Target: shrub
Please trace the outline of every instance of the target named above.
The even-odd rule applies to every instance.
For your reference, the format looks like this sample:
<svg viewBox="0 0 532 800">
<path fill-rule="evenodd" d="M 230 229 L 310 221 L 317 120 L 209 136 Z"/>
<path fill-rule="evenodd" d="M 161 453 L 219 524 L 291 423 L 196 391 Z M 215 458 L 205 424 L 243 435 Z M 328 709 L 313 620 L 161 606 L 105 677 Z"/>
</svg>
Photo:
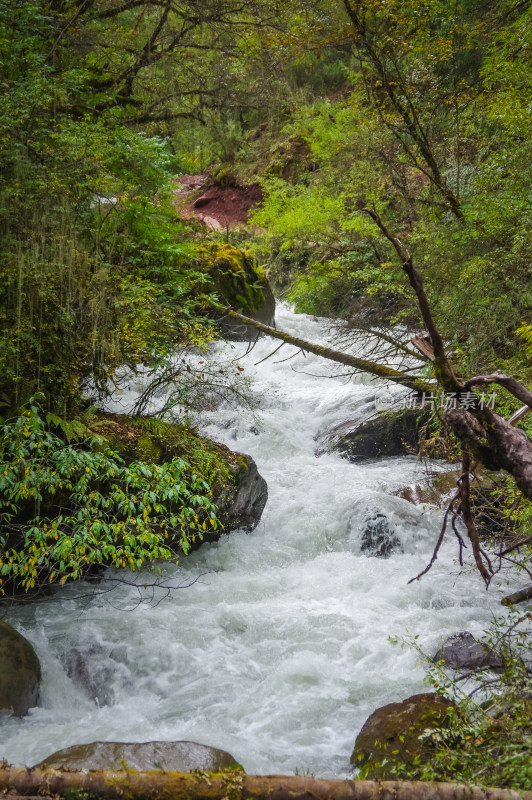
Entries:
<svg viewBox="0 0 532 800">
<path fill-rule="evenodd" d="M 127 567 L 135 571 L 158 559 L 175 559 L 179 553 L 187 554 L 196 537 L 202 538 L 207 526 L 214 529 L 218 526 L 215 510 L 209 497 L 209 485 L 192 472 L 186 461 L 177 458 L 160 465 L 135 461 L 128 464 L 97 437 L 66 441 L 48 430 L 37 406 L 32 404 L 22 415 L 3 424 L 0 439 L 0 572 L 3 582 L 28 590 L 56 581 L 76 580 L 102 566 Z M 83 425 L 67 423 L 62 426 L 70 437 L 81 436 Z"/>
</svg>

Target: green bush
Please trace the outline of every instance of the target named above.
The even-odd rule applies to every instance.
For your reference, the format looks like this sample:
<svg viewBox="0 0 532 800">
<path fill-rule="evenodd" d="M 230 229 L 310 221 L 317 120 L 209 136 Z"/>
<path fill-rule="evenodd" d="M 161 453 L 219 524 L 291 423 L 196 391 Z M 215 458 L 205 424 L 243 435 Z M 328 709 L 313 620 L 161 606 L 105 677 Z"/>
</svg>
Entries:
<svg viewBox="0 0 532 800">
<path fill-rule="evenodd" d="M 486 642 L 503 656 L 506 665 L 503 674 L 498 675 L 486 670 L 478 670 L 471 674 L 466 685 L 461 677 L 446 670 L 444 662 L 436 664 L 424 657 L 428 665 L 427 678 L 434 690 L 455 700 L 458 709 L 449 708 L 446 727 L 425 731 L 422 737 L 433 744 L 433 755 L 411 768 L 398 763 L 388 765 L 387 778 L 412 780 L 464 782 L 496 787 L 505 787 L 530 791 L 532 787 L 532 678 L 530 667 L 532 610 L 521 614 L 513 613 L 509 619 L 495 620 Z"/>
<path fill-rule="evenodd" d="M 33 405 L 18 418 L 5 422 L 0 431 L 0 572 L 3 582 L 25 590 L 35 589 L 46 583 L 79 579 L 100 566 L 128 567 L 137 570 L 157 559 L 175 559 L 178 553 L 187 554 L 196 537 L 201 539 L 207 527 L 216 529 L 218 524 L 214 508 L 209 498 L 209 485 L 193 473 L 186 461 L 177 458 L 159 465 L 136 461 L 126 464 L 118 454 L 104 446 L 102 439 L 94 438 L 67 442 L 48 430 L 37 406 Z M 64 427 L 69 434 L 79 435 L 81 427 L 66 423 Z"/>
</svg>

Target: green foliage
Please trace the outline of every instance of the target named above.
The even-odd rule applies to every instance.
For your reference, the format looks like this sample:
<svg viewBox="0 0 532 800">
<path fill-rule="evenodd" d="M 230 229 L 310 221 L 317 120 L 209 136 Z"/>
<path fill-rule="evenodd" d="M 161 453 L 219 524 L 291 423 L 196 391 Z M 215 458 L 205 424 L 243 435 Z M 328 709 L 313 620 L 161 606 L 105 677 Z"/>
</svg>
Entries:
<svg viewBox="0 0 532 800">
<path fill-rule="evenodd" d="M 526 790 L 532 789 L 532 764 L 530 757 L 532 742 L 532 677 L 530 673 L 531 612 L 513 613 L 509 619 L 495 620 L 486 642 L 504 657 L 506 668 L 497 678 L 492 672 L 478 671 L 471 676 L 474 686 L 464 687 L 463 681 L 446 669 L 443 661 L 435 665 L 424 656 L 427 667 L 427 681 L 438 693 L 443 694 L 458 702 L 458 710 L 449 709 L 446 728 L 425 731 L 423 738 L 432 745 L 433 756 L 408 769 L 399 763 L 387 767 L 387 776 L 394 779 L 465 782 L 481 785 Z"/>
<path fill-rule="evenodd" d="M 228 452 L 211 440 L 198 435 L 197 429 L 155 417 L 134 417 L 114 415 L 86 421 L 92 435 L 104 438 L 105 442 L 127 462 L 140 460 L 156 465 L 173 459 L 177 456 L 187 464 L 189 473 L 198 475 L 208 484 L 212 493 L 216 494 L 230 481 L 230 473 L 228 463 Z"/>
<path fill-rule="evenodd" d="M 193 250 L 196 268 L 204 277 L 205 284 L 215 291 L 222 304 L 241 309 L 245 313 L 252 313 L 262 306 L 265 300 L 264 288 L 266 281 L 265 273 L 251 253 L 239 249 L 227 243 L 217 243 L 212 245 L 202 246 Z"/>
<path fill-rule="evenodd" d="M 263 181 L 265 200 L 255 219 L 267 232 L 255 246 L 259 252 L 273 254 L 266 262 L 280 288 L 290 284 L 289 295 L 299 310 L 350 317 L 356 326 L 357 315 L 382 299 L 384 324 L 401 319 L 418 325 L 415 303 L 391 247 L 360 207 L 374 205 L 388 227 L 406 243 L 422 273 L 434 316 L 463 372 L 489 370 L 494 360 L 529 375 L 530 368 L 516 352 L 514 331 L 529 314 L 531 298 L 530 201 L 530 9 L 525 5 L 468 2 L 449 4 L 441 0 L 376 2 L 364 0 L 348 4 L 354 16 L 340 18 L 337 8 L 317 10 L 310 39 L 336 48 L 336 64 L 345 74 L 342 90 L 320 97 L 299 93 L 277 138 L 282 143 L 303 139 L 308 149 L 290 175 L 268 175 Z M 318 50 L 305 49 L 301 36 L 299 55 L 284 49 L 288 73 L 294 59 L 308 70 Z M 350 31 L 356 42 L 349 60 L 343 47 Z M 300 37 L 303 23 L 301 19 L 290 24 Z M 328 13 L 329 33 L 321 26 Z M 328 50 L 324 61 L 335 61 Z M 314 79 L 309 70 L 307 88 Z"/>
<path fill-rule="evenodd" d="M 216 530 L 218 522 L 210 497 L 209 485 L 192 470 L 187 462 L 177 457 L 161 465 L 134 460 L 126 464 L 122 458 L 103 444 L 103 440 L 82 438 L 76 443 L 66 443 L 47 429 L 38 408 L 33 405 L 19 417 L 3 424 L 0 442 L 0 483 L 1 569 L 2 581 L 29 591 L 47 582 L 75 580 L 102 566 L 127 567 L 135 571 L 159 559 L 175 559 L 178 553 L 187 554 L 196 537 L 201 539 L 205 530 Z"/>
<path fill-rule="evenodd" d="M 215 75 L 205 76 L 218 56 L 208 48 L 213 35 L 218 45 L 233 47 L 232 25 L 244 18 L 230 1 L 214 10 L 206 2 L 182 38 L 179 13 L 175 9 L 161 21 L 159 2 L 146 2 L 143 13 L 100 2 L 80 6 L 70 1 L 51 5 L 40 0 L 21 3 L 3 0 L 0 4 L 0 57 L 4 79 L 0 89 L 0 167 L 3 179 L 0 191 L 0 224 L 3 234 L 0 249 L 0 379 L 4 401 L 14 412 L 36 391 L 44 392 L 48 409 L 65 417 L 78 409 L 81 390 L 95 386 L 100 396 L 106 394 L 117 366 L 154 365 L 176 346 L 201 346 L 215 334 L 204 312 L 211 299 L 204 276 L 190 267 L 185 233 L 172 204 L 172 177 L 178 161 L 168 134 L 168 122 L 193 113 L 189 109 L 214 82 L 224 92 Z M 203 73 L 195 88 L 189 83 L 196 68 Z M 198 48 L 202 53 L 202 65 L 197 63 Z"/>
</svg>

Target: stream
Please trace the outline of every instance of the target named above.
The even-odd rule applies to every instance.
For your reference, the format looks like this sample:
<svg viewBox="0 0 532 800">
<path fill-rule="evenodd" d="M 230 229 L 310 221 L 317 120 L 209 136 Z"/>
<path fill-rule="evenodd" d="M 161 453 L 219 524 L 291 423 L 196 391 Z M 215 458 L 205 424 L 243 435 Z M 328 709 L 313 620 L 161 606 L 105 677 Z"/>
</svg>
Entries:
<svg viewBox="0 0 532 800">
<path fill-rule="evenodd" d="M 253 379 L 262 401 L 259 416 L 225 407 L 205 415 L 202 430 L 211 437 L 253 457 L 269 486 L 269 499 L 258 527 L 253 533 L 234 532 L 192 554 L 178 566 L 163 565 L 164 579 L 176 585 L 191 584 L 154 603 L 138 604 L 138 593 L 127 585 L 89 599 L 81 585 L 66 586 L 46 602 L 11 609 L 6 619 L 32 641 L 43 666 L 41 705 L 23 719 L 5 718 L 0 722 L 0 755 L 12 763 L 32 765 L 62 747 L 98 740 L 120 741 L 191 740 L 226 749 L 251 773 L 294 773 L 336 777 L 350 772 L 349 759 L 358 732 L 369 714 L 378 707 L 427 689 L 416 652 L 390 644 L 389 637 L 416 635 L 423 650 L 432 654 L 447 635 L 464 629 L 480 635 L 500 608 L 500 592 L 507 591 L 506 576 L 499 576 L 488 592 L 470 562 L 458 567 L 456 541 L 450 534 L 432 571 L 419 582 L 407 583 L 428 563 L 441 523 L 440 511 L 411 505 L 395 495 L 405 486 L 426 481 L 426 467 L 412 456 L 353 464 L 335 454 L 315 456 L 317 434 L 336 424 L 369 414 L 381 387 L 367 376 L 336 377 L 340 368 L 310 354 L 283 360 L 297 351 L 289 346 L 257 366 L 278 345 L 265 337 L 239 363 Z M 403 550 L 384 560 L 360 551 L 361 535 L 366 519 L 377 511 L 387 514 Z M 328 340 L 325 322 L 279 307 L 276 319 L 279 328 L 317 343 Z M 232 343 L 219 356 L 235 359 L 247 351 L 247 343 Z M 434 471 L 446 469 L 443 464 L 433 463 Z"/>
</svg>

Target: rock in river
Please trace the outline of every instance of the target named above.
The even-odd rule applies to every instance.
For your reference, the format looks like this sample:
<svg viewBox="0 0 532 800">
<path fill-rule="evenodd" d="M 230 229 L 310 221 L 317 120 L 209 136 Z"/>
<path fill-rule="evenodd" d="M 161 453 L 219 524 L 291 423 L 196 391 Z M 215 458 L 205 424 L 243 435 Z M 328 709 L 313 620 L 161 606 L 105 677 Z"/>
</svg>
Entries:
<svg viewBox="0 0 532 800">
<path fill-rule="evenodd" d="M 367 777 L 373 779 L 385 779 L 391 776 L 390 770 L 397 761 L 412 767 L 416 759 L 430 753 L 431 745 L 427 740 L 422 740 L 418 737 L 428 728 L 444 727 L 446 723 L 448 709 L 452 707 L 451 702 L 434 693 L 422 693 L 410 697 L 402 702 L 392 703 L 377 709 L 365 722 L 356 740 L 350 763 L 357 767 L 367 766 L 369 770 Z"/>
<path fill-rule="evenodd" d="M 447 638 L 433 658 L 434 663 L 444 661 L 444 666 L 455 669 L 473 670 L 483 668 L 502 669 L 505 664 L 504 659 L 492 648 L 486 644 L 477 641 L 470 632 L 465 631 L 456 633 Z"/>
<path fill-rule="evenodd" d="M 338 452 L 352 462 L 358 462 L 371 459 L 404 455 L 410 452 L 416 452 L 418 447 L 418 436 L 420 429 L 427 419 L 427 412 L 412 409 L 407 409 L 396 412 L 392 411 L 381 412 L 372 419 L 343 422 L 319 438 L 326 441 L 326 448 L 323 443 L 318 446 L 318 454 L 326 449 Z"/>
<path fill-rule="evenodd" d="M 169 742 L 161 741 L 141 743 L 97 742 L 69 747 L 56 752 L 34 766 L 38 768 L 65 768 L 76 770 L 126 769 L 144 771 L 159 769 L 170 771 L 189 772 L 197 770 L 215 772 L 225 769 L 243 769 L 228 752 L 201 744 L 185 741 Z"/>
<path fill-rule="evenodd" d="M 399 553 L 403 552 L 402 543 L 395 530 L 393 525 L 385 514 L 377 509 L 368 510 L 363 522 L 363 526 L 360 549 L 368 555 L 383 558 L 388 558 L 394 553 Z"/>
<path fill-rule="evenodd" d="M 10 711 L 19 716 L 24 716 L 30 708 L 37 704 L 41 672 L 39 661 L 31 644 L 19 633 L 5 622 L 0 621 L 0 711 Z"/>
</svg>

